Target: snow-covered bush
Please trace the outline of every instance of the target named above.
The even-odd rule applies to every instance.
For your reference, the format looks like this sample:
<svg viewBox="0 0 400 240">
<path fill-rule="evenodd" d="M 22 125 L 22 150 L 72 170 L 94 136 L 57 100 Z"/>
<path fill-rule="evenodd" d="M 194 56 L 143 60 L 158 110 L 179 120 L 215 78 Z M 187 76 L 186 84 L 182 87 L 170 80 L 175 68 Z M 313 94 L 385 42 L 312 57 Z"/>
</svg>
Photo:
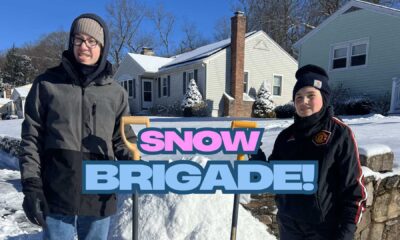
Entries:
<svg viewBox="0 0 400 240">
<path fill-rule="evenodd" d="M 186 117 L 197 116 L 207 116 L 207 104 L 203 99 L 201 94 L 198 89 L 197 85 L 194 79 L 191 79 L 188 86 L 184 97 L 181 104 L 181 110 L 183 111 L 183 115 Z"/>
<path fill-rule="evenodd" d="M 371 113 L 373 105 L 373 103 L 368 96 L 362 95 L 364 96 L 356 96 L 351 98 L 344 102 L 345 106 L 345 114 L 348 115 L 362 115 Z"/>
<path fill-rule="evenodd" d="M 156 116 L 182 116 L 182 112 L 180 106 L 180 101 L 176 101 L 174 104 L 170 104 L 166 105 L 162 104 L 158 104 L 154 106 L 149 109 L 151 115 Z"/>
<path fill-rule="evenodd" d="M 284 105 L 277 106 L 274 110 L 275 114 L 276 114 L 276 118 L 291 118 L 293 117 L 295 112 L 295 108 L 293 102 L 291 102 Z"/>
<path fill-rule="evenodd" d="M 257 94 L 256 99 L 253 105 L 253 115 L 254 117 L 263 118 L 270 118 L 275 117 L 275 114 L 273 110 L 275 106 L 274 105 L 270 91 L 265 87 L 263 82 Z"/>
</svg>

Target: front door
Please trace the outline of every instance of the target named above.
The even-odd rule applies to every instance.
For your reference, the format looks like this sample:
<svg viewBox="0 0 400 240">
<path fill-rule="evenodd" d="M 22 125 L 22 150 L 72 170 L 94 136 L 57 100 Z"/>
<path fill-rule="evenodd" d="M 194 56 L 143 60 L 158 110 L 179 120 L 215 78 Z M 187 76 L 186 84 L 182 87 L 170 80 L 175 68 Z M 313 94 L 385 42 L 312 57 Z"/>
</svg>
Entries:
<svg viewBox="0 0 400 240">
<path fill-rule="evenodd" d="M 152 90 L 153 88 L 152 86 L 154 81 L 146 79 L 142 79 L 142 109 L 149 109 L 153 104 Z"/>
</svg>

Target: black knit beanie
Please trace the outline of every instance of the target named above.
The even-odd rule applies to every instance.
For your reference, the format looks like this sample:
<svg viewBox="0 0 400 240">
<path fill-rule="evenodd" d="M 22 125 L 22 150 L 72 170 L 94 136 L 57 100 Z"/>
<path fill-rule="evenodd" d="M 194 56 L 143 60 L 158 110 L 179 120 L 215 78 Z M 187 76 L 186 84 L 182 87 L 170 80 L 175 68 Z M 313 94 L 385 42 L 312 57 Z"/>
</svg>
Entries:
<svg viewBox="0 0 400 240">
<path fill-rule="evenodd" d="M 329 78 L 327 74 L 324 69 L 318 66 L 309 64 L 311 65 L 306 65 L 297 70 L 295 77 L 296 77 L 297 81 L 294 87 L 292 97 L 295 102 L 295 95 L 297 91 L 304 87 L 309 86 L 313 87 L 320 90 L 324 103 L 324 105 L 329 105 L 329 101 L 331 93 L 331 90 L 328 83 Z"/>
</svg>

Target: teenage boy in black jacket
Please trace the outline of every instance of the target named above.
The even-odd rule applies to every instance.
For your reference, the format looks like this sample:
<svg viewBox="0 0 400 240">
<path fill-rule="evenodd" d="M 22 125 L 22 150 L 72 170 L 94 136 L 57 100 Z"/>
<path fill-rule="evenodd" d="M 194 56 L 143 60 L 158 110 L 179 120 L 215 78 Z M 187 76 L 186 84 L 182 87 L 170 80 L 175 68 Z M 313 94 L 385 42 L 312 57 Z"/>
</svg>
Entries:
<svg viewBox="0 0 400 240">
<path fill-rule="evenodd" d="M 333 116 L 333 111 L 329 101 L 331 91 L 328 84 L 328 76 L 322 68 L 314 65 L 308 65 L 299 69 L 296 73 L 297 81 L 293 90 L 293 97 L 296 111 L 293 124 L 281 132 L 276 139 L 272 153 L 268 159 L 273 160 L 318 160 L 318 188 L 316 193 L 311 195 L 291 194 L 276 194 L 276 202 L 278 209 L 277 217 L 281 240 L 298 240 L 302 239 L 313 240 L 319 239 L 328 240 L 352 240 L 366 201 L 366 193 L 363 183 L 363 178 L 356 141 L 350 128 L 337 118 Z M 260 149 L 257 155 L 250 156 L 252 160 L 263 160 L 263 153 Z"/>
</svg>

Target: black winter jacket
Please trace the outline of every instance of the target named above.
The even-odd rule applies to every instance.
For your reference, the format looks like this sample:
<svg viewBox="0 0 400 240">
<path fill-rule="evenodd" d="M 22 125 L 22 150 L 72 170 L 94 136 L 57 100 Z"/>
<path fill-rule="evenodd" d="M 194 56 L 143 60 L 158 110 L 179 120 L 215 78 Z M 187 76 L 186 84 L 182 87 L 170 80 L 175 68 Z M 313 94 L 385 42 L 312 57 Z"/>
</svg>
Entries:
<svg viewBox="0 0 400 240">
<path fill-rule="evenodd" d="M 332 114 L 331 107 L 323 110 L 319 114 L 303 119 L 297 117 L 294 124 L 290 126 L 279 134 L 275 142 L 272 154 L 267 158 L 270 160 L 317 160 L 319 165 L 318 180 L 318 188 L 316 193 L 312 195 L 290 194 L 284 194 L 276 195 L 276 201 L 278 209 L 278 215 L 282 214 L 295 220 L 304 223 L 316 224 L 324 222 L 338 226 L 338 236 L 333 239 L 353 239 L 353 235 L 357 224 L 360 218 L 366 199 L 366 192 L 363 183 L 363 178 L 359 158 L 357 146 L 354 136 L 350 128 Z"/>
<path fill-rule="evenodd" d="M 26 100 L 25 111 L 25 119 L 22 124 L 21 143 L 23 150 L 20 160 L 21 177 L 24 192 L 38 191 L 44 193 L 51 213 L 70 215 L 95 216 L 108 216 L 116 212 L 116 195 L 82 194 L 82 160 L 127 160 L 132 158 L 120 137 L 119 126 L 120 118 L 125 115 L 129 115 L 129 110 L 126 91 L 116 82 L 111 78 L 112 66 L 103 58 L 98 65 L 102 69 L 98 69 L 90 76 L 83 76 L 78 71 L 71 51 L 64 51 L 62 62 L 59 66 L 48 70 L 37 78 L 34 82 Z M 131 142 L 135 142 L 135 135 L 129 127 L 126 133 Z"/>
</svg>

